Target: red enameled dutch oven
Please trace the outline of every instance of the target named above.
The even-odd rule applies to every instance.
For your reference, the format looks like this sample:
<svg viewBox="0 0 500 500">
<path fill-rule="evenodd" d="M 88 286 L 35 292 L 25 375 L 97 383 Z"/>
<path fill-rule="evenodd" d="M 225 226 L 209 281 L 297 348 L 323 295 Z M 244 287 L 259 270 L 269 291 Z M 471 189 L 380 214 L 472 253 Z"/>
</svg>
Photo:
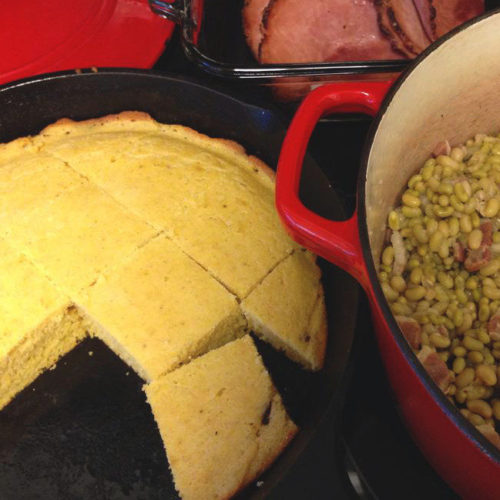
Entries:
<svg viewBox="0 0 500 500">
<path fill-rule="evenodd" d="M 283 145 L 278 167 L 276 198 L 279 213 L 290 233 L 298 242 L 349 272 L 361 283 L 369 298 L 380 351 L 402 415 L 413 437 L 429 461 L 441 475 L 463 498 L 500 498 L 500 452 L 466 421 L 429 377 L 402 336 L 386 302 L 377 278 L 377 266 L 383 242 L 387 215 L 397 201 L 406 182 L 431 154 L 438 143 L 448 140 L 451 145 L 458 145 L 479 132 L 498 133 L 500 129 L 500 11 L 483 16 L 456 30 L 425 51 L 395 83 L 346 83 L 321 87 L 308 96 L 294 117 Z M 337 222 L 324 219 L 307 209 L 300 200 L 298 194 L 302 162 L 310 135 L 319 118 L 332 112 L 363 112 L 375 117 L 363 154 L 358 184 L 357 209 L 349 220 Z"/>
</svg>

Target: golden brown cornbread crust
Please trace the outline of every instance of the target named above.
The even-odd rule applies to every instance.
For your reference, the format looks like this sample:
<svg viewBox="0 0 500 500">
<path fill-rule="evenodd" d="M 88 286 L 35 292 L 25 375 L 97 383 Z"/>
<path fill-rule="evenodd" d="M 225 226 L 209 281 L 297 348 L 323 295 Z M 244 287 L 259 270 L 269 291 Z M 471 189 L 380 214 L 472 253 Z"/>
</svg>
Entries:
<svg viewBox="0 0 500 500">
<path fill-rule="evenodd" d="M 58 128 L 95 126 L 100 126 L 105 124 L 122 123 L 133 123 L 142 122 L 150 124 L 159 124 L 148 113 L 137 111 L 125 111 L 118 113 L 92 119 L 77 121 L 67 118 L 63 118 L 45 127 L 40 133 L 40 135 L 51 135 L 54 131 L 58 132 Z M 201 133 L 191 128 L 180 125 L 175 125 L 179 130 L 183 130 L 186 134 L 203 141 L 209 141 L 212 143 L 217 143 L 231 151 L 241 155 L 245 155 L 256 167 L 267 175 L 274 183 L 275 177 L 275 172 L 268 165 L 258 158 L 252 155 L 247 155 L 245 148 L 238 143 L 229 139 L 219 138 L 213 138 L 207 135 Z M 18 140 L 26 141 L 26 137 Z"/>
<path fill-rule="evenodd" d="M 0 146 L 0 186 L 13 186 L 0 205 L 0 240 L 5 239 L 26 266 L 61 300 L 61 314 L 48 324 L 43 314 L 16 334 L 23 351 L 12 348 L 3 358 L 0 350 L 0 381 L 9 369 L 16 376 L 7 400 L 0 400 L 0 407 L 88 334 L 99 337 L 149 383 L 205 354 L 244 335 L 248 330 L 247 317 L 254 316 L 250 299 L 258 293 L 257 305 L 274 301 L 275 306 L 252 324 L 257 334 L 309 369 L 317 370 L 322 366 L 326 342 L 326 317 L 319 271 L 312 256 L 288 239 L 274 210 L 274 171 L 234 141 L 209 137 L 184 126 L 159 124 L 146 113 L 130 111 L 79 122 L 64 118 L 42 130 L 38 136 L 22 138 Z M 164 197 L 163 172 L 175 172 L 168 179 L 175 182 L 177 173 L 161 150 L 155 156 L 146 148 L 165 138 L 168 149 L 170 141 L 178 150 L 201 155 L 197 164 L 181 164 L 186 179 L 196 181 L 197 174 L 212 184 L 203 191 L 203 183 L 196 184 L 202 202 L 183 208 L 185 194 L 180 183 L 176 199 Z M 268 283 L 297 255 L 303 256 L 313 275 L 308 286 L 284 289 L 278 278 L 277 289 Z M 274 328 L 267 328 L 290 304 L 303 303 L 300 309 L 301 329 L 315 340 L 301 345 L 290 338 L 278 320 Z M 295 432 L 268 436 L 270 451 L 258 459 L 258 466 L 250 467 L 233 492 L 245 485 L 268 466 L 292 438 Z M 190 224 L 178 225 L 168 212 L 176 202 L 180 212 L 192 209 L 202 229 L 209 228 L 207 235 L 189 230 Z M 112 151 L 92 149 L 96 135 L 104 146 L 109 139 L 115 148 L 126 135 L 129 147 L 140 144 L 137 158 L 119 150 L 116 160 Z M 276 391 L 273 418 L 287 429 L 289 419 Z M 28 295 L 27 302 L 21 302 L 14 312 L 21 318 L 25 308 L 41 298 Z M 241 255 L 241 276 L 224 261 Z M 77 159 L 63 148 L 72 141 L 79 146 Z M 10 368 L 20 362 L 34 365 L 24 372 Z M 147 314 L 146 326 L 129 314 Z M 34 338 L 33 347 L 43 355 L 25 349 Z M 177 313 L 187 307 L 187 322 Z M 18 173 L 30 164 L 20 183 Z M 0 252 L 0 270 L 8 280 L 8 265 L 2 272 Z M 236 195 L 225 197 L 233 184 Z M 295 273 L 301 274 L 301 265 L 293 267 Z M 24 186 L 34 187 L 31 195 Z M 0 317 L 0 340 L 3 332 Z"/>
</svg>

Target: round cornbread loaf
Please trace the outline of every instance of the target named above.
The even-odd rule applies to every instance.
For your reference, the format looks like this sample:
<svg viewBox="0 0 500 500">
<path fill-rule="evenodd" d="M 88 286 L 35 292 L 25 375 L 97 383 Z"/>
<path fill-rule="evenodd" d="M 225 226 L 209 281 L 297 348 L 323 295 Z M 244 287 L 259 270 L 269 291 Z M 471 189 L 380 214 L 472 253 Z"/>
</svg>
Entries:
<svg viewBox="0 0 500 500">
<path fill-rule="evenodd" d="M 128 112 L 80 122 L 63 119 L 36 135 L 0 145 L 0 278 L 7 284 L 0 306 L 0 386 L 5 389 L 0 396 L 0 408 L 87 335 L 99 337 L 149 384 L 160 387 L 158 380 L 191 365 L 191 361 L 219 351 L 252 331 L 308 369 L 317 370 L 322 367 L 327 333 L 321 274 L 313 256 L 296 245 L 283 230 L 274 207 L 274 172 L 259 160 L 246 154 L 242 147 L 232 141 L 210 138 L 184 126 L 160 124 L 144 113 Z M 261 464 L 256 464 L 241 477 L 236 489 L 252 480 L 288 442 L 295 429 L 270 381 L 266 383 L 275 401 L 272 425 L 263 430 L 269 450 L 261 456 Z"/>
</svg>

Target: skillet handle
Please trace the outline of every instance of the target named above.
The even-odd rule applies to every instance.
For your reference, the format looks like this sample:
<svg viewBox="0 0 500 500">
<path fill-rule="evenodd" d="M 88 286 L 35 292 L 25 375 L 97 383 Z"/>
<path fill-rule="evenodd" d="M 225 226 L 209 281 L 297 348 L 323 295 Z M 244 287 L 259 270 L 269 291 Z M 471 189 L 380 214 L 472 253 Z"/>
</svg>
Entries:
<svg viewBox="0 0 500 500">
<path fill-rule="evenodd" d="M 298 197 L 303 160 L 312 131 L 321 117 L 332 112 L 346 113 L 351 112 L 364 113 L 372 116 L 376 114 L 385 95 L 393 81 L 382 82 L 347 82 L 322 86 L 310 93 L 302 103 L 292 121 L 282 146 L 277 172 L 276 191 L 276 203 L 279 214 L 286 228 L 293 238 L 300 244 L 345 270 L 361 283 L 365 289 L 369 288 L 369 280 L 364 262 L 358 229 L 357 209 L 349 220 L 343 221 L 331 221 L 316 214 L 305 207 Z"/>
</svg>

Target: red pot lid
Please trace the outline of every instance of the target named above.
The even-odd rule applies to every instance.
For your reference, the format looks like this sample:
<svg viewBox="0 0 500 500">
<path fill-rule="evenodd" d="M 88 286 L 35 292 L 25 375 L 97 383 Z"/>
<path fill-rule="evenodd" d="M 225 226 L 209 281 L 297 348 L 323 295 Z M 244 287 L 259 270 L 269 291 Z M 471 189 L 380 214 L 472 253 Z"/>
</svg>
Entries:
<svg viewBox="0 0 500 500">
<path fill-rule="evenodd" d="M 147 68 L 152 66 L 163 51 L 165 43 L 171 36 L 175 25 L 152 13 L 147 0 L 46 0 L 42 2 L 34 0 L 1 1 L 0 10 L 0 83 L 46 72 L 91 67 L 126 67 Z"/>
</svg>

